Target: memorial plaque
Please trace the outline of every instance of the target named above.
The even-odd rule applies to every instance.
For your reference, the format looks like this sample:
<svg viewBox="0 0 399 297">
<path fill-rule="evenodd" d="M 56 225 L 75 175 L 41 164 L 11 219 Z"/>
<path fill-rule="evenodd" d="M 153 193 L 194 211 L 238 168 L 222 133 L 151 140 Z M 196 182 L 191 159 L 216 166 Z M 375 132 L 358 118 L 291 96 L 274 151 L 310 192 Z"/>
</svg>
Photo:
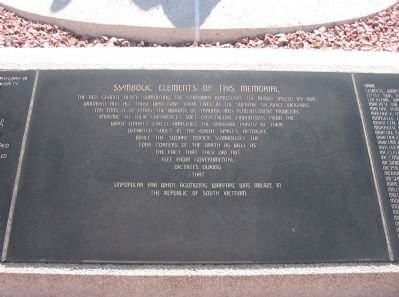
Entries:
<svg viewBox="0 0 399 297">
<path fill-rule="evenodd" d="M 390 221 L 394 221 L 396 232 L 393 237 L 397 238 L 399 231 L 399 76 L 386 74 L 381 75 L 365 74 L 355 76 L 360 95 L 365 106 L 365 117 L 368 127 L 372 153 L 375 157 L 375 166 L 378 180 L 381 190 L 381 200 L 390 202 L 386 206 L 385 211 Z M 393 240 L 393 245 L 398 241 Z"/>
<path fill-rule="evenodd" d="M 90 71 L 40 71 L 24 156 L 7 250 L 2 257 L 8 261 L 28 262 L 117 263 L 289 263 L 391 261 L 396 254 L 389 236 L 394 222 L 383 215 L 385 206 L 375 179 L 373 157 L 370 153 L 353 78 L 350 74 L 225 71 Z"/>
<path fill-rule="evenodd" d="M 0 248 L 2 248 L 4 239 L 10 205 L 18 163 L 28 110 L 32 92 L 33 82 L 35 78 L 34 72 L 9 71 L 5 72 L 0 72 Z"/>
</svg>

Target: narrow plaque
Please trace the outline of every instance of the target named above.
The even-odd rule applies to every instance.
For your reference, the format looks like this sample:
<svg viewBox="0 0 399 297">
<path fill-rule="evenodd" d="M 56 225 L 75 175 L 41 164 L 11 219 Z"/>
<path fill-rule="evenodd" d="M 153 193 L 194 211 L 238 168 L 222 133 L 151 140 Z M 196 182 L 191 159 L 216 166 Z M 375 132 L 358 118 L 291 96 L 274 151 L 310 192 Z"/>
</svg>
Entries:
<svg viewBox="0 0 399 297">
<path fill-rule="evenodd" d="M 370 132 L 371 148 L 375 157 L 377 177 L 380 187 L 381 198 L 385 201 L 389 201 L 385 210 L 387 220 L 394 221 L 394 228 L 396 231 L 391 242 L 395 245 L 399 234 L 399 75 L 379 74 L 361 74 L 356 76 L 357 84 L 362 101 L 365 106 L 365 115 Z M 394 249 L 398 250 L 397 244 Z"/>
<path fill-rule="evenodd" d="M 7 261 L 35 262 L 194 263 L 287 263 L 391 261 L 388 242 L 372 168 L 352 78 L 350 74 L 222 71 L 41 71 L 37 89 L 7 254 Z"/>
<path fill-rule="evenodd" d="M 9 72 L 11 71 L 4 72 L 0 71 L 0 248 L 2 248 L 9 214 L 10 204 L 14 187 L 16 172 L 21 149 L 21 145 L 27 117 L 28 108 L 32 93 L 32 89 L 35 76 L 33 72 L 23 72 L 19 71 Z"/>
</svg>

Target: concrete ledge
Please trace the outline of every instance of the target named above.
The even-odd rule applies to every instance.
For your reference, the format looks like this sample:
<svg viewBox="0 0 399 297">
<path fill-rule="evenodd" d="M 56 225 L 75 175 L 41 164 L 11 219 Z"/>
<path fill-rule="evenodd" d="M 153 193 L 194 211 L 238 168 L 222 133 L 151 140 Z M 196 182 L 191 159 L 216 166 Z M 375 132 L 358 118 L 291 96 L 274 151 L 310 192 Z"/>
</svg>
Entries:
<svg viewBox="0 0 399 297">
<path fill-rule="evenodd" d="M 254 36 L 259 34 L 285 32 L 301 29 L 311 29 L 324 25 L 328 26 L 368 16 L 387 8 L 397 2 L 397 0 L 354 0 L 350 1 L 342 0 L 331 1 L 327 0 L 304 0 L 300 1 L 286 0 L 252 0 L 248 2 L 233 0 L 183 0 L 178 2 L 163 0 L 87 0 L 83 1 L 69 0 L 0 0 L 1 5 L 29 19 L 58 25 L 79 34 L 95 36 L 109 35 L 138 40 L 163 43 L 191 42 L 199 37 L 203 41 L 227 41 L 246 36 Z"/>
<path fill-rule="evenodd" d="M 298 297 L 313 296 L 333 297 L 337 296 L 392 297 L 399 295 L 399 267 L 395 265 L 343 265 L 331 266 L 325 265 L 257 266 L 192 266 L 188 267 L 164 266 L 159 266 L 65 265 L 2 265 L 0 267 L 0 295 L 6 297 L 87 296 L 113 296 L 138 296 L 142 297 L 153 296 L 191 296 L 195 297 L 210 296 L 220 297 L 263 296 L 294 296 Z"/>
<path fill-rule="evenodd" d="M 36 48 L 17 49 L 13 48 L 2 48 L 0 52 L 0 69 L 6 70 L 69 69 L 177 69 L 210 70 L 216 69 L 233 70 L 274 71 L 327 71 L 357 73 L 367 72 L 382 73 L 399 73 L 399 54 L 391 52 L 370 52 L 331 50 L 245 49 L 201 48 L 89 48 L 85 49 L 69 48 L 40 49 Z"/>
</svg>

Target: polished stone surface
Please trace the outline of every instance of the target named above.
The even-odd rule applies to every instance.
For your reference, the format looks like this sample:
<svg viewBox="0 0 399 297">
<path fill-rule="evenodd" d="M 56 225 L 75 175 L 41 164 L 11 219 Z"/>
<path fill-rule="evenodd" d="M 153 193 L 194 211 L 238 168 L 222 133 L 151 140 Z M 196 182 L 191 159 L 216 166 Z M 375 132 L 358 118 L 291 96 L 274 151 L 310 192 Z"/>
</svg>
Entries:
<svg viewBox="0 0 399 297">
<path fill-rule="evenodd" d="M 31 99 L 33 84 L 35 76 L 34 72 L 8 71 L 0 72 L 0 248 L 2 248 L 3 244 L 13 190 L 16 173 L 27 116 L 30 99 Z"/>
<path fill-rule="evenodd" d="M 352 79 L 350 74 L 220 71 L 41 71 L 13 225 L 7 261 L 50 262 L 237 263 L 288 263 L 389 261 L 384 232 Z M 181 183 L 191 183 L 188 193 Z M 191 159 L 176 159 L 187 156 L 188 147 Z"/>
<path fill-rule="evenodd" d="M 397 240 L 399 233 L 399 76 L 396 74 L 356 74 L 355 79 L 357 88 L 364 111 L 364 115 L 367 125 L 370 142 L 370 148 L 375 159 L 376 178 L 380 188 L 381 198 L 384 203 L 384 210 L 388 222 L 394 222 L 394 224 L 388 224 L 390 235 L 395 250 L 399 250 Z"/>
</svg>

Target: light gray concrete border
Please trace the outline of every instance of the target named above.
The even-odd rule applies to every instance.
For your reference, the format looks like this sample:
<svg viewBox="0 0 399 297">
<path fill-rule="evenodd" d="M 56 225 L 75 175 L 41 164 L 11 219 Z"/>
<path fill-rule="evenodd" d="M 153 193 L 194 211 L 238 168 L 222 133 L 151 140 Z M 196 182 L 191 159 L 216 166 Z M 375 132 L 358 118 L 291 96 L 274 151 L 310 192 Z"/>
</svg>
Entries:
<svg viewBox="0 0 399 297">
<path fill-rule="evenodd" d="M 283 265 L 227 266 L 181 266 L 99 265 L 32 265 L 24 264 L 18 265 L 0 264 L 0 296 L 5 297 L 62 297 L 66 296 L 81 297 L 120 297 L 125 296 L 150 297 L 154 296 L 161 297 L 180 296 L 201 297 L 205 296 L 218 297 L 240 297 L 244 296 L 275 297 L 291 296 L 302 297 L 316 296 L 325 297 L 349 297 L 353 296 L 366 297 L 399 297 L 399 265 L 380 265 L 376 264 L 364 265 Z"/>
<path fill-rule="evenodd" d="M 309 265 L 104 265 L 20 264 L 2 263 L 0 267 L 0 296 L 9 297 L 91 296 L 95 297 L 154 296 L 194 296 L 236 297 L 247 296 L 294 296 L 299 297 L 318 296 L 329 297 L 348 296 L 377 297 L 399 297 L 399 264 L 345 264 L 329 265 L 323 264 Z M 216 70 L 299 71 L 315 71 L 359 73 L 365 72 L 382 73 L 399 73 L 399 54 L 379 52 L 351 52 L 306 50 L 302 51 L 286 50 L 160 48 L 142 49 L 138 48 L 120 49 L 19 49 L 5 48 L 0 50 L 0 70 L 76 69 L 169 69 Z"/>
<path fill-rule="evenodd" d="M 398 0 L 331 0 L 252 0 L 248 2 L 237 0 L 210 0 L 206 1 L 190 0 L 171 1 L 159 0 L 157 5 L 143 8 L 136 4 L 136 0 L 106 0 L 62 1 L 69 4 L 57 9 L 53 7 L 57 0 L 0 0 L 0 5 L 31 20 L 57 25 L 82 35 L 97 36 L 107 35 L 159 43 L 169 43 L 192 42 L 199 39 L 203 41 L 218 41 L 222 42 L 234 40 L 247 36 L 254 36 L 267 33 L 271 34 L 302 30 L 310 30 L 323 26 L 332 26 L 372 15 L 395 4 Z"/>
<path fill-rule="evenodd" d="M 399 73 L 399 54 L 392 52 L 370 52 L 330 50 L 248 49 L 198 48 L 87 48 L 83 49 L 73 48 L 56 48 L 50 49 L 28 48 L 24 49 L 2 48 L 0 52 L 0 69 L 8 70 L 75 69 L 174 69 L 211 70 L 217 69 L 232 70 L 281 71 L 326 71 L 356 73 L 366 72 L 383 73 Z"/>
</svg>

